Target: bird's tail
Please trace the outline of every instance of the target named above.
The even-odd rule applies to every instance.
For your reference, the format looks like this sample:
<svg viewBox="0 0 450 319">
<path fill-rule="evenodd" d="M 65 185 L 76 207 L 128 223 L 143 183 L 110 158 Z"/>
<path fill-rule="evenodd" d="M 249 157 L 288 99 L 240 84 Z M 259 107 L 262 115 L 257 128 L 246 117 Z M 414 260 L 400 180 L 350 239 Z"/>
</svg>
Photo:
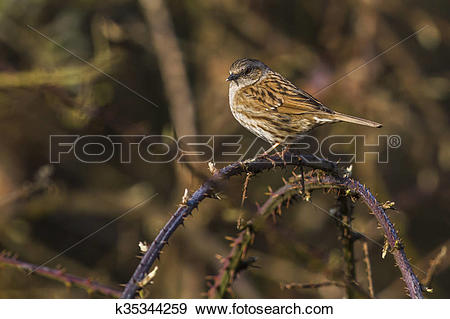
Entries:
<svg viewBox="0 0 450 319">
<path fill-rule="evenodd" d="M 334 119 L 345 122 L 347 122 L 366 126 L 379 128 L 382 127 L 382 124 L 372 121 L 348 115 L 336 112 L 333 115 Z"/>
</svg>

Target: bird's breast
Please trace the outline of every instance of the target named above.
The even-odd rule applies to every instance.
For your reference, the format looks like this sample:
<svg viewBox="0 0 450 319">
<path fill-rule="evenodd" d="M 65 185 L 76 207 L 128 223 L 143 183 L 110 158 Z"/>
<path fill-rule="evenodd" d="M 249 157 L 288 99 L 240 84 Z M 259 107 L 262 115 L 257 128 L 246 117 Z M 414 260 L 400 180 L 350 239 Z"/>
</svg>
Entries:
<svg viewBox="0 0 450 319">
<path fill-rule="evenodd" d="M 238 92 L 238 85 L 232 81 L 229 86 L 229 101 L 230 107 L 233 111 L 234 99 L 236 95 L 237 90 Z"/>
</svg>

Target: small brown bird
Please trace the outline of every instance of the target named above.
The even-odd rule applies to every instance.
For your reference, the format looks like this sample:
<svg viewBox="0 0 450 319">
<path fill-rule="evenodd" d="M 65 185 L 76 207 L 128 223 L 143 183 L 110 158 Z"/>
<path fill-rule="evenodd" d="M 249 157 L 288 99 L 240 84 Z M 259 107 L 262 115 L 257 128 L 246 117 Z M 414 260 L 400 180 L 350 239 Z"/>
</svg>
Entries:
<svg viewBox="0 0 450 319">
<path fill-rule="evenodd" d="M 256 135 L 272 144 L 272 149 L 281 144 L 294 141 L 301 135 L 322 124 L 341 122 L 348 122 L 373 127 L 381 127 L 381 124 L 368 120 L 336 112 L 328 108 L 308 93 L 298 88 L 281 75 L 260 61 L 253 59 L 244 58 L 236 61 L 230 67 L 229 76 L 226 80 L 230 82 L 229 91 L 229 103 L 233 115 L 239 123 Z"/>
</svg>

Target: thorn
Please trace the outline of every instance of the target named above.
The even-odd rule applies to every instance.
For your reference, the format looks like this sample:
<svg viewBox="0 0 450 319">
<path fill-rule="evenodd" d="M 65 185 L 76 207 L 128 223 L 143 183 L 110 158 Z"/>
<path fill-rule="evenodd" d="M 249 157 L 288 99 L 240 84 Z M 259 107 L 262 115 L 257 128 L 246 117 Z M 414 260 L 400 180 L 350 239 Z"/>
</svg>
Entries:
<svg viewBox="0 0 450 319">
<path fill-rule="evenodd" d="M 281 204 L 279 204 L 277 209 L 277 213 L 280 217 L 282 215 Z"/>
<path fill-rule="evenodd" d="M 352 173 L 353 165 L 351 165 L 345 168 L 345 172 L 343 176 L 348 178 L 351 177 Z"/>
<path fill-rule="evenodd" d="M 186 205 L 188 200 L 188 194 L 189 192 L 187 188 L 185 188 L 184 195 L 182 197 L 182 205 Z"/>
<path fill-rule="evenodd" d="M 240 231 L 244 229 L 248 224 L 242 216 L 242 214 L 238 217 L 237 224 L 237 230 Z"/>
<path fill-rule="evenodd" d="M 386 239 L 383 247 L 382 254 L 382 259 L 385 259 L 389 246 L 388 240 Z"/>
<path fill-rule="evenodd" d="M 205 196 L 213 199 L 222 200 L 222 198 L 218 195 L 220 194 L 214 193 L 208 193 L 210 194 L 205 194 Z"/>
<path fill-rule="evenodd" d="M 404 246 L 400 239 L 398 239 L 395 241 L 394 248 L 394 249 L 398 249 L 397 250 L 405 248 L 404 247 Z"/>
<path fill-rule="evenodd" d="M 152 280 L 156 275 L 157 269 L 158 271 L 158 266 L 154 266 L 156 267 L 149 273 L 140 281 L 137 284 L 138 287 L 142 288 L 146 285 L 150 283 L 151 284 L 153 283 Z"/>
<path fill-rule="evenodd" d="M 208 168 L 211 174 L 213 175 L 219 170 L 215 167 L 215 163 L 213 162 L 208 162 Z"/>
<path fill-rule="evenodd" d="M 140 250 L 142 253 L 146 253 L 149 247 L 148 248 L 148 243 L 145 241 L 141 242 L 143 241 L 139 241 L 138 247 L 139 245 Z"/>
<path fill-rule="evenodd" d="M 271 216 L 272 214 L 273 223 L 276 224 L 276 215 L 275 211 L 272 211 Z"/>
<path fill-rule="evenodd" d="M 386 202 L 382 204 L 382 208 L 385 209 L 396 209 L 394 208 L 395 202 L 387 201 Z"/>
<path fill-rule="evenodd" d="M 306 192 L 304 196 L 304 199 L 306 202 L 310 202 L 311 200 L 311 193 L 307 192 Z"/>
</svg>

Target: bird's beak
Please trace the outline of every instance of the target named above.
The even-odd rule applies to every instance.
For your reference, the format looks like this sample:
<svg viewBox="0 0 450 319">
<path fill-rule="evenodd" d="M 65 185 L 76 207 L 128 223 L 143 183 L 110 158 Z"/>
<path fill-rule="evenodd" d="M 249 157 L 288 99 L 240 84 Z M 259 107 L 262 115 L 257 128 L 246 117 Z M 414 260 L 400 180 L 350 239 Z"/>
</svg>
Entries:
<svg viewBox="0 0 450 319">
<path fill-rule="evenodd" d="M 227 77 L 226 81 L 230 81 L 235 80 L 238 78 L 238 75 L 234 74 L 230 74 L 228 78 Z"/>
</svg>

